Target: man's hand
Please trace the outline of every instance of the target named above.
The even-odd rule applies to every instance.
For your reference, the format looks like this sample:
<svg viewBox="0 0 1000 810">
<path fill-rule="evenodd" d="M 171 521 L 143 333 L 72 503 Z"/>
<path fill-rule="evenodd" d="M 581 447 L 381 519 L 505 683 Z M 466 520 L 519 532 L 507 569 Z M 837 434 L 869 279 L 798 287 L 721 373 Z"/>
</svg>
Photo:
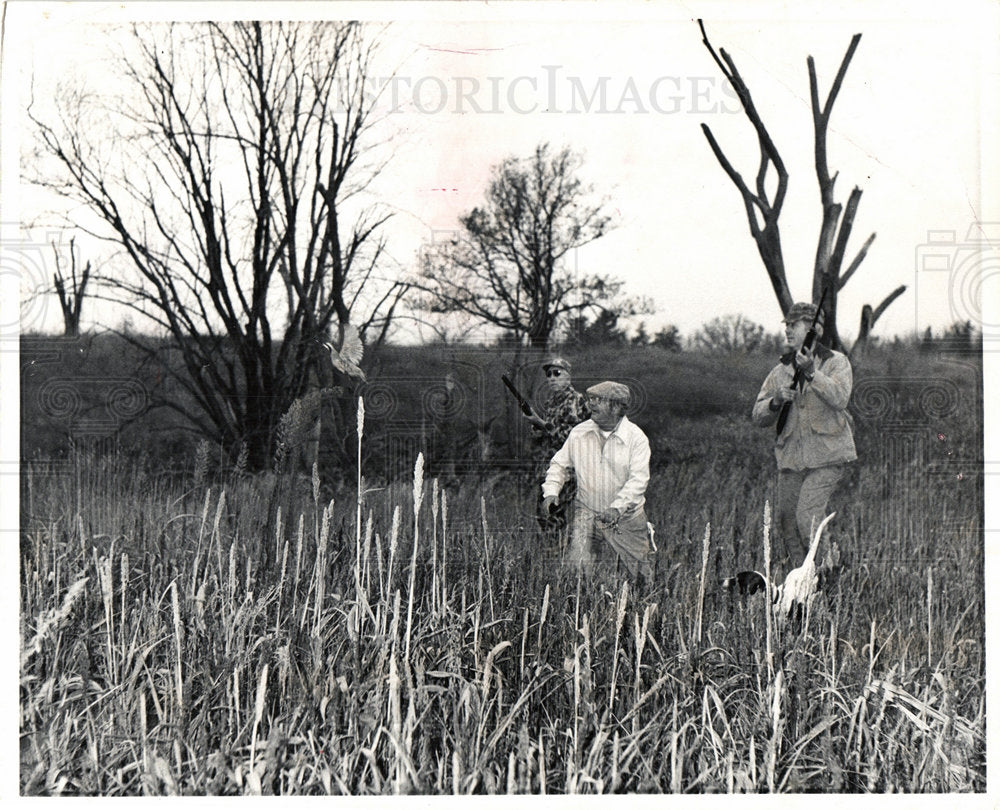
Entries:
<svg viewBox="0 0 1000 810">
<path fill-rule="evenodd" d="M 610 525 L 616 523 L 619 519 L 622 511 L 615 507 L 610 507 L 597 516 L 598 523 L 599 522 L 606 525 Z"/>
<path fill-rule="evenodd" d="M 807 378 L 811 378 L 814 372 L 815 364 L 812 350 L 803 346 L 798 351 L 795 356 L 795 366 L 800 369 Z"/>
<path fill-rule="evenodd" d="M 793 402 L 796 398 L 796 389 L 790 385 L 779 387 L 773 396 L 772 399 L 780 405 L 786 402 Z"/>
<path fill-rule="evenodd" d="M 557 502 L 557 496 L 546 496 L 543 500 L 542 505 L 543 511 L 547 514 L 551 514 L 553 508 Z"/>
<path fill-rule="evenodd" d="M 525 418 L 533 425 L 539 428 L 544 428 L 545 422 L 532 407 L 529 414 L 525 414 Z"/>
</svg>

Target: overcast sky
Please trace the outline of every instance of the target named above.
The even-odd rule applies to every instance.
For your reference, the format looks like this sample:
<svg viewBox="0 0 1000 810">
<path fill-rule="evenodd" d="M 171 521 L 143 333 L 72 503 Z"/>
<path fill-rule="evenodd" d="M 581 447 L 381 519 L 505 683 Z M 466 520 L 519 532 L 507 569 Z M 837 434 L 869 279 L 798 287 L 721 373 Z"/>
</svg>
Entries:
<svg viewBox="0 0 1000 810">
<path fill-rule="evenodd" d="M 394 75 L 382 98 L 387 130 L 394 132 L 394 159 L 372 192 L 397 212 L 388 229 L 390 253 L 400 269 L 412 269 L 420 245 L 455 226 L 458 215 L 481 201 L 491 166 L 509 154 L 528 155 L 539 141 L 572 146 L 587 157 L 583 175 L 607 200 L 618 224 L 614 231 L 573 257 L 579 273 L 608 272 L 624 280 L 630 293 L 652 296 L 657 308 L 650 325 L 677 324 L 686 335 L 714 316 L 740 312 L 773 330 L 781 316 L 749 230 L 741 199 L 710 151 L 699 125 L 707 122 L 736 167 L 751 179 L 757 169 L 756 137 L 701 40 L 695 17 L 703 16 L 713 45 L 726 48 L 744 76 L 791 175 L 781 225 L 786 270 L 794 298 L 808 298 L 821 210 L 814 168 L 806 57 L 813 54 L 824 98 L 854 32 L 863 34 L 834 109 L 827 146 L 831 172 L 838 171 L 837 198 L 843 203 L 855 184 L 864 190 L 845 265 L 872 231 L 878 235 L 862 267 L 841 294 L 841 332 L 853 335 L 862 303 L 876 304 L 900 283 L 909 287 L 876 328 L 882 335 L 944 326 L 957 319 L 981 321 L 977 295 L 1000 296 L 999 276 L 980 272 L 998 264 L 997 254 L 981 241 L 980 222 L 997 223 L 996 164 L 998 85 L 998 12 L 995 3 L 903 4 L 742 4 L 527 5 L 254 3 L 254 17 L 393 18 L 375 74 L 383 81 Z M 8 9 L 4 80 L 10 86 L 14 64 L 22 104 L 33 82 L 36 102 L 44 106 L 48 91 L 63 76 L 83 77 L 101 87 L 109 82 L 107 43 L 89 25 L 133 19 L 218 19 L 247 14 L 247 4 L 14 4 Z M 32 215 L 45 202 L 28 188 L 20 196 L 22 214 Z M 37 316 L 54 329 L 61 323 L 55 305 Z M 796 18 L 781 17 L 787 7 L 796 9 Z"/>
</svg>

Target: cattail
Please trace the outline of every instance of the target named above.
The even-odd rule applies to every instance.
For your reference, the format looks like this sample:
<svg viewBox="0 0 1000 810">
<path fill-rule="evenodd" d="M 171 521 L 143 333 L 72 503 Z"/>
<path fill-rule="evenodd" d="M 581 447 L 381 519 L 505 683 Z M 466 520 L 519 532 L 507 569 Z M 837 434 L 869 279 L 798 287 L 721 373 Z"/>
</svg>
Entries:
<svg viewBox="0 0 1000 810">
<path fill-rule="evenodd" d="M 424 460 L 422 452 L 419 452 L 416 460 L 414 470 L 413 494 L 414 506 L 414 516 L 415 520 L 418 518 L 423 494 Z"/>
<path fill-rule="evenodd" d="M 545 589 L 543 597 L 543 602 L 539 621 L 538 632 L 538 655 L 541 656 L 542 650 L 542 631 L 547 615 L 549 605 L 550 591 L 550 584 L 547 583 Z"/>
<path fill-rule="evenodd" d="M 398 503 L 393 510 L 393 515 L 389 541 L 389 559 L 386 586 L 386 591 L 391 592 L 394 563 L 395 554 L 398 542 L 400 523 L 400 513 Z"/>
<path fill-rule="evenodd" d="M 481 687 L 483 706 L 487 705 L 487 701 L 495 658 L 504 650 L 512 645 L 509 640 L 505 640 L 494 646 L 488 654 L 485 663 Z"/>
<path fill-rule="evenodd" d="M 417 556 L 419 541 L 419 515 L 423 492 L 423 473 L 424 461 L 422 453 L 418 453 L 414 471 L 413 497 L 414 501 L 414 534 L 408 597 L 404 660 L 409 661 L 410 642 Z"/>
</svg>

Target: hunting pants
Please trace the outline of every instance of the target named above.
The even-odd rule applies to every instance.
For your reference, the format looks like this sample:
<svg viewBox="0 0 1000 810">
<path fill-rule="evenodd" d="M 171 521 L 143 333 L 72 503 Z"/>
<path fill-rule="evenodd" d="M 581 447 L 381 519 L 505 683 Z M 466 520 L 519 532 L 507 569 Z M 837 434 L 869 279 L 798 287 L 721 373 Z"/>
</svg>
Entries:
<svg viewBox="0 0 1000 810">
<path fill-rule="evenodd" d="M 576 501 L 573 506 L 573 520 L 570 547 L 568 553 L 569 561 L 591 571 L 596 563 L 614 565 L 619 559 L 634 579 L 637 573 L 648 580 L 652 580 L 654 555 L 649 540 L 647 519 L 643 509 L 629 510 L 614 524 L 608 525 L 600 523 L 595 512 Z"/>
<path fill-rule="evenodd" d="M 826 515 L 829 499 L 846 472 L 846 464 L 837 464 L 804 471 L 795 471 L 784 469 L 778 471 L 775 514 L 776 534 L 785 546 L 776 548 L 778 560 L 783 553 L 788 566 L 796 567 L 802 563 L 808 551 L 813 532 Z"/>
</svg>

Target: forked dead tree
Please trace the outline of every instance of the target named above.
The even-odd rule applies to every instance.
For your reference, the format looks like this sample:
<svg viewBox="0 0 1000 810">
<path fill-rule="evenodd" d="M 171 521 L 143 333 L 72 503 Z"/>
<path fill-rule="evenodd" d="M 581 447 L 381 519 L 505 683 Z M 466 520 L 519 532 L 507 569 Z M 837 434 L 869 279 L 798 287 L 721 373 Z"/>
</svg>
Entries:
<svg viewBox="0 0 1000 810">
<path fill-rule="evenodd" d="M 838 173 L 830 175 L 827 160 L 827 131 L 832 110 L 851 60 L 862 35 L 855 33 L 825 100 L 821 105 L 814 59 L 811 55 L 807 59 L 814 133 L 814 157 L 823 213 L 813 272 L 812 301 L 819 301 L 823 288 L 828 290 L 823 306 L 825 328 L 822 342 L 841 351 L 846 350 L 837 328 L 838 294 L 860 265 L 875 238 L 875 232 L 870 235 L 845 269 L 841 270 L 862 192 L 856 185 L 844 206 L 834 199 L 834 188 Z M 703 22 L 698 19 L 704 44 L 740 99 L 745 114 L 758 136 L 760 160 L 752 189 L 727 158 L 707 124 L 700 125 L 715 156 L 742 196 L 750 228 L 782 312 L 786 313 L 793 301 L 787 282 L 781 248 L 779 218 L 787 190 L 789 175 L 774 142 L 753 101 L 749 90 L 730 55 L 723 48 L 715 49 L 709 41 Z M 876 308 L 866 304 L 863 309 L 859 334 L 851 351 L 863 348 L 875 323 L 893 301 L 905 291 L 905 284 L 892 291 Z M 778 179 L 773 194 L 768 192 L 767 185 L 771 168 Z"/>
<path fill-rule="evenodd" d="M 69 276 L 65 274 L 59 251 L 55 243 L 52 244 L 55 261 L 55 271 L 53 275 L 53 282 L 63 315 L 64 325 L 64 335 L 68 337 L 77 337 L 80 332 L 80 321 L 83 301 L 91 271 L 91 262 L 87 261 L 78 273 L 77 253 L 75 249 L 75 236 L 69 242 L 70 263 Z"/>
</svg>

